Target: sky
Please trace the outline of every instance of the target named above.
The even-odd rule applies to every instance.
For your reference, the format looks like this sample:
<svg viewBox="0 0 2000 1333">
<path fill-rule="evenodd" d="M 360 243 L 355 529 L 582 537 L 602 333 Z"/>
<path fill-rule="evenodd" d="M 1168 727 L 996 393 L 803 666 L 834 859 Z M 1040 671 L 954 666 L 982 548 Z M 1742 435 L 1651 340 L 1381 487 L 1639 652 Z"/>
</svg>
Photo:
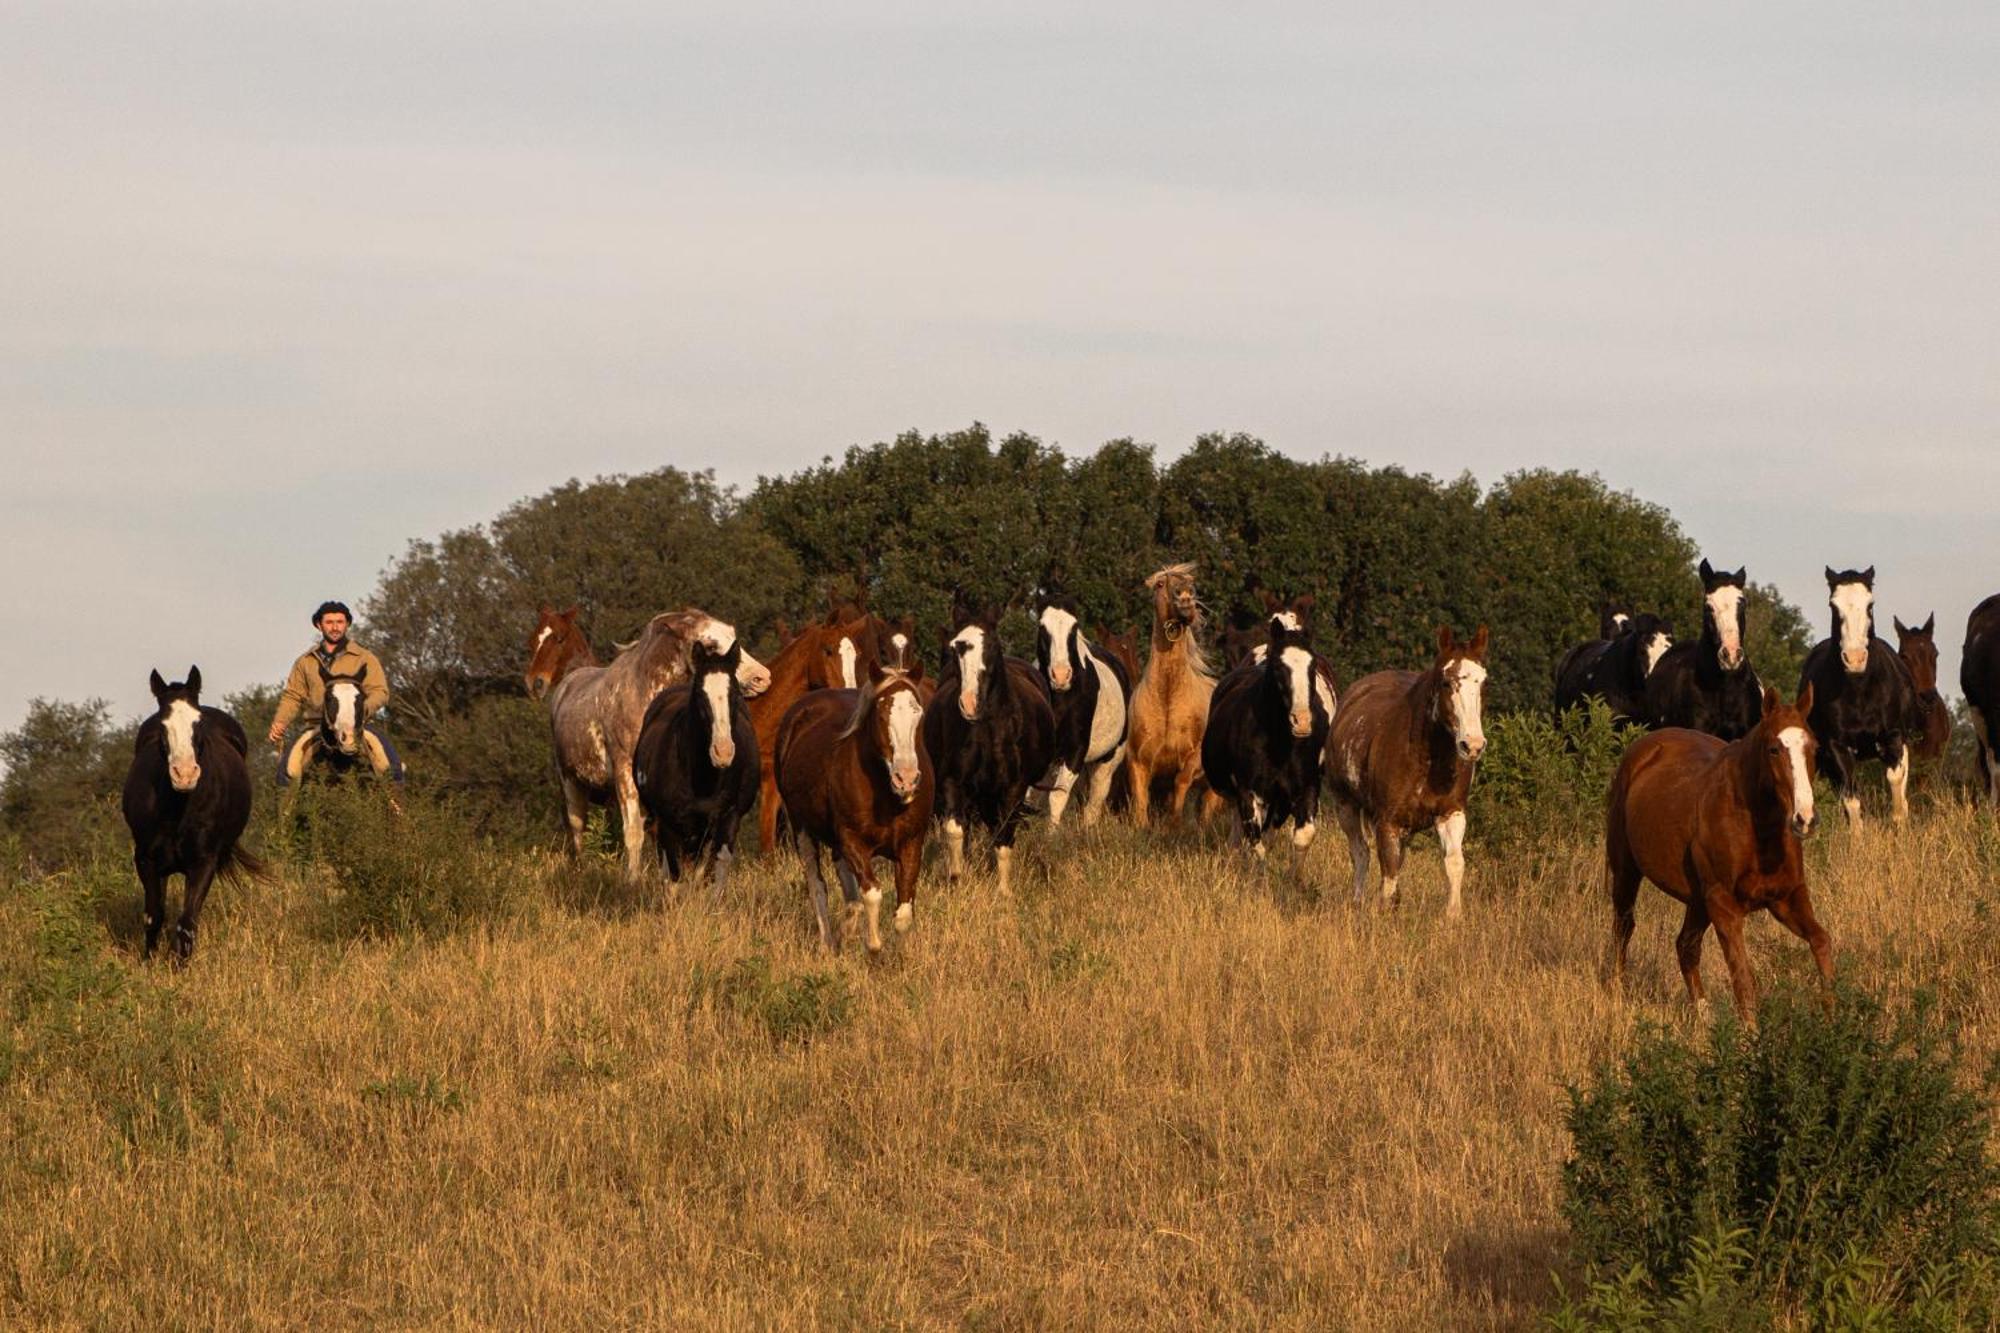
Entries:
<svg viewBox="0 0 2000 1333">
<path fill-rule="evenodd" d="M 1025 430 L 1076 454 L 1129 435 L 1171 457 L 1207 430 L 1246 431 L 1297 457 L 1343 454 L 1445 476 L 1576 466 L 1668 507 L 1717 565 L 1746 565 L 1826 624 L 1823 566 L 1877 566 L 1879 629 L 1936 611 L 1949 690 L 1966 614 L 2000 577 L 2000 10 L 1990 5 L 1621 4 L 1284 6 L 839 4 L 183 3 L 0 4 L 0 730 L 17 725 L 32 697 L 107 697 L 121 717 L 147 706 L 146 673 L 200 663 L 211 694 L 282 677 L 323 597 L 359 602 L 409 539 L 471 524 L 566 479 L 679 465 L 743 486 L 910 428 Z"/>
</svg>

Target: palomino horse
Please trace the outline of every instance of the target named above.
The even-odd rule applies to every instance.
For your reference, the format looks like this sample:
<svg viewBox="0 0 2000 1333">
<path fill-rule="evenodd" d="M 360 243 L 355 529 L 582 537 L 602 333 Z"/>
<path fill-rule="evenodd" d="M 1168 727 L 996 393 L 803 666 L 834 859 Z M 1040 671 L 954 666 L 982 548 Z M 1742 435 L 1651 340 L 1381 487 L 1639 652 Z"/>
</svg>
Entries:
<svg viewBox="0 0 2000 1333">
<path fill-rule="evenodd" d="M 1030 664 L 1004 656 L 999 640 L 997 607 L 964 622 L 948 641 L 937 693 L 924 712 L 924 743 L 936 772 L 935 812 L 943 827 L 949 880 L 956 881 L 963 875 L 966 826 L 975 818 L 991 831 L 1000 893 L 1011 893 L 1011 848 L 1029 787 L 1047 772 L 1056 759 L 1054 714 L 1041 678 Z"/>
<path fill-rule="evenodd" d="M 647 710 L 634 751 L 634 781 L 652 826 L 669 881 L 679 883 L 684 867 L 698 875 L 712 867 L 712 901 L 719 900 L 725 888 L 739 822 L 757 799 L 758 751 L 756 735 L 736 677 L 741 664 L 742 646 L 733 639 L 727 651 L 718 654 L 699 636 L 692 646 L 691 679 L 658 693 Z"/>
<path fill-rule="evenodd" d="M 1081 821 L 1089 828 L 1101 816 L 1113 777 L 1122 766 L 1127 736 L 1131 678 L 1120 663 L 1100 646 L 1090 643 L 1082 631 L 1073 601 L 1055 598 L 1044 605 L 1037 618 L 1037 662 L 1048 687 L 1055 714 L 1057 759 L 1049 785 L 1048 808 L 1051 827 L 1059 827 L 1073 787 L 1080 779 L 1086 784 Z"/>
<path fill-rule="evenodd" d="M 1804 712 L 1850 825 L 1861 821 L 1861 803 L 1856 785 L 1856 762 L 1875 757 L 1882 761 L 1891 797 L 1893 820 L 1900 822 L 1908 818 L 1909 736 L 1922 730 L 1915 682 L 1904 660 L 1873 632 L 1873 569 L 1862 571 L 1826 571 L 1834 634 L 1811 649 L 1801 671 L 1800 692 L 1813 685 L 1812 706 Z"/>
<path fill-rule="evenodd" d="M 1996 811 L 2000 811 L 2000 593 L 1984 599 L 1969 615 L 1961 662 L 1960 681 L 1978 749 L 1979 773 L 1987 788 L 1989 799 Z"/>
<path fill-rule="evenodd" d="M 1217 797 L 1235 802 L 1238 829 L 1260 864 L 1265 858 L 1265 832 L 1292 821 L 1296 878 L 1303 882 L 1306 853 L 1313 840 L 1335 698 L 1320 672 L 1301 609 L 1274 613 L 1254 657 L 1223 678 L 1216 687 L 1202 745 L 1203 770 Z"/>
<path fill-rule="evenodd" d="M 1745 644 L 1746 614 L 1746 570 L 1741 568 L 1733 573 L 1714 570 L 1705 558 L 1698 567 L 1704 590 L 1702 631 L 1698 642 L 1678 644 L 1666 651 L 1646 680 L 1647 717 L 1654 726 L 1691 728 L 1731 740 L 1746 734 L 1756 726 L 1761 710 L 1761 687 L 1748 660 Z"/>
<path fill-rule="evenodd" d="M 1621 628 L 1610 637 L 1576 643 L 1561 660 L 1556 671 L 1554 705 L 1557 716 L 1585 704 L 1590 696 L 1603 700 L 1618 725 L 1643 724 L 1647 717 L 1646 688 L 1648 678 L 1672 644 L 1670 624 L 1655 615 L 1620 615 Z"/>
<path fill-rule="evenodd" d="M 608 666 L 596 666 L 587 652 L 557 645 L 574 628 L 574 614 L 553 617 L 545 610 L 529 644 L 531 660 L 525 676 L 528 693 L 546 700 L 572 853 L 581 857 L 589 805 L 617 803 L 628 877 L 637 878 L 644 872 L 645 820 L 632 770 L 633 749 L 648 706 L 658 691 L 689 676 L 692 645 L 698 638 L 720 653 L 736 641 L 734 628 L 690 606 L 653 616 L 634 643 L 624 647 Z M 746 651 L 741 656 L 737 677 L 747 697 L 761 693 L 771 683 L 769 671 Z"/>
<path fill-rule="evenodd" d="M 759 809 L 760 849 L 767 854 L 776 847 L 781 800 L 775 770 L 778 730 L 792 704 L 809 691 L 821 689 L 857 689 L 868 677 L 869 668 L 877 661 L 876 637 L 866 614 L 841 620 L 836 610 L 824 620 L 806 626 L 769 662 L 770 686 L 748 704 L 760 758 Z"/>
<path fill-rule="evenodd" d="M 1897 638 L 1897 652 L 1910 672 L 1916 692 L 1920 727 L 1910 745 L 1911 756 L 1922 768 L 1913 773 L 1913 780 L 1936 765 L 1946 753 L 1952 729 L 1951 711 L 1937 688 L 1938 652 L 1934 640 L 1935 618 L 1933 613 L 1921 627 L 1909 628 L 1893 617 L 1892 622 Z"/>
<path fill-rule="evenodd" d="M 1759 727 L 1733 743 L 1687 729 L 1668 729 L 1645 736 L 1628 747 L 1609 791 L 1606 827 L 1606 869 L 1614 918 L 1607 981 L 1621 985 L 1641 880 L 1649 880 L 1687 908 L 1675 947 L 1690 1000 L 1698 1005 L 1704 1000 L 1699 968 L 1704 934 L 1712 924 L 1721 943 L 1738 1014 L 1754 1023 L 1757 993 L 1742 935 L 1744 917 L 1761 908 L 1808 943 L 1823 979 L 1832 982 L 1831 940 L 1813 915 L 1800 842 L 1814 827 L 1814 741 L 1805 721 L 1815 701 L 1810 683 L 1792 708 L 1773 691 L 1764 691 Z"/>
<path fill-rule="evenodd" d="M 1176 823 L 1181 819 L 1190 788 L 1201 777 L 1201 741 L 1216 680 L 1200 642 L 1202 612 L 1195 595 L 1194 564 L 1180 563 L 1158 570 L 1144 581 L 1154 598 L 1154 622 L 1149 660 L 1133 694 L 1126 764 L 1134 821 L 1143 827 L 1148 821 L 1154 782 L 1172 779 L 1171 813 Z"/>
<path fill-rule="evenodd" d="M 201 676 L 192 666 L 185 681 L 168 685 L 155 670 L 149 680 L 158 710 L 140 725 L 122 795 L 122 811 L 133 841 L 133 861 L 144 893 L 145 955 L 151 956 L 165 922 L 165 880 L 175 873 L 184 876 L 183 910 L 172 942 L 177 963 L 185 964 L 191 956 L 204 900 L 217 875 L 264 877 L 264 865 L 237 845 L 251 813 L 252 791 L 247 762 L 248 740 L 239 722 L 227 712 L 200 704 Z"/>
<path fill-rule="evenodd" d="M 1383 671 L 1363 677 L 1349 687 L 1333 719 L 1328 744 L 1328 765 L 1336 812 L 1350 844 L 1356 905 L 1362 901 L 1370 860 L 1363 826 L 1371 826 L 1382 868 L 1383 902 L 1396 906 L 1404 838 L 1428 826 L 1438 832 L 1448 886 L 1447 917 L 1461 915 L 1467 797 L 1478 760 L 1485 747 L 1482 716 L 1489 634 L 1482 624 L 1468 643 L 1457 642 L 1449 626 L 1439 627 L 1435 659 L 1427 671 Z"/>
<path fill-rule="evenodd" d="M 882 893 L 874 881 L 873 862 L 878 857 L 894 862 L 897 903 L 894 920 L 898 933 L 911 928 L 924 844 L 933 809 L 934 777 L 922 733 L 923 706 L 908 674 L 875 666 L 864 690 L 824 690 L 806 694 L 787 711 L 778 735 L 778 782 L 806 873 L 821 940 L 830 951 L 838 951 L 840 938 L 829 915 L 826 886 L 820 870 L 821 848 L 832 848 L 847 905 L 848 929 L 865 908 L 865 944 L 872 953 L 883 947 L 879 923 Z"/>
</svg>

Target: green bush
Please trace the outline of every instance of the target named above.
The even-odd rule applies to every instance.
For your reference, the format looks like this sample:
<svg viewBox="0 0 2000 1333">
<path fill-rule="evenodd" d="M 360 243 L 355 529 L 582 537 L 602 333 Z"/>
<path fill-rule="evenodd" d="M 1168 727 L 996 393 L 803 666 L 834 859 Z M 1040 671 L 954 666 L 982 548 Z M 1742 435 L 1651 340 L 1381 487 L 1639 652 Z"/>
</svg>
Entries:
<svg viewBox="0 0 2000 1333">
<path fill-rule="evenodd" d="M 1521 712 L 1495 715 L 1486 722 L 1487 745 L 1470 798 L 1469 829 L 1475 836 L 1492 843 L 1530 845 L 1554 840 L 1597 837 L 1602 831 L 1606 794 L 1627 744 L 1643 732 L 1615 729 L 1608 707 L 1593 699 L 1587 709 L 1572 710 L 1557 720 L 1543 713 Z"/>
<path fill-rule="evenodd" d="M 775 1043 L 806 1042 L 846 1026 L 852 1016 L 856 996 L 846 974 L 833 970 L 811 970 L 782 978 L 775 975 L 769 957 L 762 952 L 738 959 L 724 967 L 698 966 L 693 976 L 692 997 L 695 1004 L 708 1004 L 760 1025 Z"/>
<path fill-rule="evenodd" d="M 1949 1275 L 1981 1271 L 1992 1246 L 1996 1173 L 1987 1155 L 1988 1119 L 1983 1099 L 1960 1085 L 1953 1038 L 1927 999 L 1892 1014 L 1876 1001 L 1844 987 L 1829 1012 L 1813 994 L 1782 987 L 1769 998 L 1754 1031 L 1724 1017 L 1698 1039 L 1665 1028 L 1646 1030 L 1619 1067 L 1600 1070 L 1589 1087 L 1571 1087 L 1567 1121 L 1574 1152 L 1563 1169 L 1563 1209 L 1578 1259 L 1604 1292 L 1626 1290 L 1633 1301 L 1672 1304 L 1725 1279 L 1743 1298 L 1795 1309 L 1829 1297 L 1906 1312 L 1951 1284 Z"/>
</svg>

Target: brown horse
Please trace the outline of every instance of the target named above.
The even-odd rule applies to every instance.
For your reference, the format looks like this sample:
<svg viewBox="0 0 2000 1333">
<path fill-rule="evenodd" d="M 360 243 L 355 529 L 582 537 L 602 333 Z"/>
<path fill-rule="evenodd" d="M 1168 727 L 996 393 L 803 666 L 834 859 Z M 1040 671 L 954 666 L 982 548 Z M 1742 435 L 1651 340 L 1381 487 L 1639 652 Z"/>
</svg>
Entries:
<svg viewBox="0 0 2000 1333">
<path fill-rule="evenodd" d="M 589 805 L 615 803 L 619 812 L 627 876 L 637 879 L 645 868 L 646 822 L 633 772 L 633 752 L 649 703 L 661 690 L 690 676 L 693 643 L 700 638 L 712 652 L 725 653 L 735 642 L 734 628 L 693 607 L 656 614 L 633 643 L 625 646 L 608 666 L 597 666 L 586 642 L 579 653 L 569 637 L 576 632 L 574 608 L 558 615 L 545 607 L 529 644 L 531 659 L 524 678 L 529 693 L 544 700 L 548 708 L 572 854 L 581 857 Z M 746 696 L 761 694 L 770 684 L 770 672 L 747 652 L 742 654 L 736 676 Z"/>
<path fill-rule="evenodd" d="M 821 939 L 830 951 L 838 951 L 841 935 L 829 916 L 826 886 L 820 868 L 820 848 L 832 847 L 847 906 L 847 929 L 865 909 L 865 945 L 871 953 L 883 948 L 879 922 L 882 893 L 875 883 L 872 865 L 877 856 L 894 862 L 897 903 L 894 928 L 901 934 L 913 925 L 917 881 L 933 806 L 934 776 L 922 734 L 923 706 L 907 673 L 875 666 L 864 690 L 823 690 L 805 694 L 786 712 L 777 739 L 778 784 L 805 869 Z"/>
<path fill-rule="evenodd" d="M 1800 845 L 1815 823 L 1812 783 L 1817 746 L 1807 720 L 1815 688 L 1809 683 L 1793 708 L 1768 688 L 1762 698 L 1762 719 L 1750 734 L 1733 742 L 1685 729 L 1667 729 L 1644 736 L 1627 749 L 1610 789 L 1606 827 L 1606 867 L 1614 918 L 1607 980 L 1622 984 L 1627 946 L 1634 927 L 1634 905 L 1642 880 L 1649 880 L 1687 907 L 1675 947 L 1691 1002 L 1704 1000 L 1699 968 L 1704 934 L 1712 924 L 1723 949 L 1738 1015 L 1754 1023 L 1757 994 L 1742 936 L 1743 919 L 1761 907 L 1808 943 L 1823 980 L 1832 982 L 1831 941 L 1813 914 Z"/>
<path fill-rule="evenodd" d="M 1372 826 L 1381 871 L 1384 904 L 1396 906 L 1404 838 L 1428 826 L 1439 834 L 1448 886 L 1447 917 L 1459 917 L 1465 864 L 1466 801 L 1478 760 L 1485 747 L 1482 716 L 1489 634 L 1482 624 L 1467 643 L 1459 644 L 1449 626 L 1439 627 L 1435 660 L 1426 672 L 1380 671 L 1355 681 L 1340 700 L 1328 738 L 1328 767 L 1335 812 L 1348 839 L 1354 870 L 1354 901 L 1360 905 L 1368 877 L 1369 853 L 1363 825 Z"/>
<path fill-rule="evenodd" d="M 1121 633 L 1115 633 L 1100 623 L 1095 629 L 1094 640 L 1101 646 L 1126 669 L 1127 679 L 1137 681 L 1141 675 L 1138 651 L 1138 628 L 1129 626 Z"/>
<path fill-rule="evenodd" d="M 875 635 L 866 615 L 841 621 L 836 610 L 822 621 L 806 625 L 769 663 L 771 687 L 746 703 L 756 732 L 761 767 L 758 816 L 760 849 L 768 853 L 775 848 L 781 801 L 776 774 L 776 746 L 781 723 L 791 706 L 810 691 L 829 689 L 857 689 L 864 683 L 877 660 Z"/>
<path fill-rule="evenodd" d="M 1891 619 L 1898 642 L 1897 652 L 1909 669 L 1916 688 L 1921 731 L 1910 743 L 1910 753 L 1918 766 L 1914 775 L 1919 779 L 1939 762 L 1948 747 L 1952 726 L 1950 710 L 1937 688 L 1938 652 L 1934 641 L 1935 617 L 1933 613 L 1920 628 L 1905 627 L 1899 619 Z"/>
<path fill-rule="evenodd" d="M 1151 653 L 1131 700 L 1126 768 L 1134 821 L 1142 827 L 1148 822 L 1153 783 L 1172 779 L 1171 813 L 1176 823 L 1181 819 L 1189 790 L 1201 776 L 1201 744 L 1216 678 L 1199 640 L 1204 619 L 1195 595 L 1194 564 L 1180 563 L 1158 570 L 1144 582 L 1155 598 Z"/>
</svg>

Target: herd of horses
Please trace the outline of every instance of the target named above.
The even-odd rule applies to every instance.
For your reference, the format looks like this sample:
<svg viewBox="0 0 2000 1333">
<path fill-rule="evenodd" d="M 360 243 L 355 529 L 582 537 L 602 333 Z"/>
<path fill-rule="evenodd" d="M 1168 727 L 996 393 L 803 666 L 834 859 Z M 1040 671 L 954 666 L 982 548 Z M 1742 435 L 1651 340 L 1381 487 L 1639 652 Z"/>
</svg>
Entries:
<svg viewBox="0 0 2000 1333">
<path fill-rule="evenodd" d="M 1192 564 L 1174 564 L 1147 578 L 1154 620 L 1143 664 L 1135 634 L 1085 633 L 1075 603 L 1056 595 L 1038 602 L 1033 662 L 1005 653 L 998 607 L 956 606 L 931 675 L 916 647 L 914 621 L 885 619 L 855 599 L 838 599 L 761 663 L 728 624 L 694 607 L 660 613 L 603 664 L 570 609 L 541 608 L 527 647 L 526 692 L 546 705 L 572 855 L 581 856 L 590 806 L 612 807 L 621 826 L 626 874 L 645 874 L 649 839 L 670 881 L 706 878 L 723 894 L 742 822 L 754 808 L 764 855 L 788 842 L 801 860 L 821 940 L 832 951 L 858 930 L 869 952 L 883 948 L 878 861 L 893 866 L 896 931 L 911 929 L 927 841 L 938 831 L 948 880 L 963 877 L 970 826 L 988 830 L 999 891 L 1010 892 L 1014 837 L 1033 811 L 1059 829 L 1074 795 L 1087 828 L 1119 799 L 1142 827 L 1160 799 L 1177 825 L 1199 791 L 1199 821 L 1228 806 L 1236 844 L 1262 864 L 1268 835 L 1290 826 L 1299 878 L 1326 796 L 1351 850 L 1354 902 L 1364 899 L 1373 844 L 1384 904 L 1395 905 L 1406 840 L 1427 829 L 1440 837 L 1451 917 L 1461 914 L 1468 794 L 1483 750 L 1489 633 L 1483 625 L 1465 640 L 1443 625 L 1423 669 L 1377 671 L 1343 687 L 1312 639 L 1313 600 L 1265 594 L 1262 624 L 1231 628 L 1213 665 Z M 1793 705 L 1759 681 L 1746 650 L 1746 578 L 1703 563 L 1700 638 L 1677 645 L 1663 616 L 1607 606 L 1596 638 L 1571 648 L 1556 671 L 1557 712 L 1601 698 L 1621 725 L 1647 728 L 1626 750 L 1607 798 L 1605 861 L 1614 919 L 1609 976 L 1621 976 L 1639 883 L 1647 879 L 1686 905 L 1677 949 L 1690 996 L 1700 1001 L 1699 956 L 1709 926 L 1721 940 L 1739 1010 L 1755 1012 L 1740 922 L 1762 908 L 1804 939 L 1829 977 L 1832 947 L 1813 914 L 1798 844 L 1815 826 L 1812 779 L 1823 767 L 1852 823 L 1860 821 L 1856 763 L 1882 760 L 1896 820 L 1907 818 L 1911 758 L 1937 756 L 1949 739 L 1950 715 L 1937 693 L 1934 616 L 1891 649 L 1873 633 L 1874 570 L 1827 572 L 1833 632 L 1809 653 Z M 151 677 L 158 711 L 140 727 L 123 800 L 145 898 L 147 954 L 165 925 L 164 878 L 185 875 L 184 910 L 173 941 L 181 961 L 191 954 L 201 905 L 217 874 L 263 874 L 262 865 L 236 845 L 251 811 L 245 737 L 233 717 L 200 703 L 198 669 L 180 684 Z M 1988 794 L 2000 805 L 2000 604 L 1998 594 L 1971 613 L 1961 676 Z M 337 749 L 357 726 L 328 690 L 327 742 Z M 823 870 L 829 851 L 846 910 L 836 923 Z"/>
</svg>

